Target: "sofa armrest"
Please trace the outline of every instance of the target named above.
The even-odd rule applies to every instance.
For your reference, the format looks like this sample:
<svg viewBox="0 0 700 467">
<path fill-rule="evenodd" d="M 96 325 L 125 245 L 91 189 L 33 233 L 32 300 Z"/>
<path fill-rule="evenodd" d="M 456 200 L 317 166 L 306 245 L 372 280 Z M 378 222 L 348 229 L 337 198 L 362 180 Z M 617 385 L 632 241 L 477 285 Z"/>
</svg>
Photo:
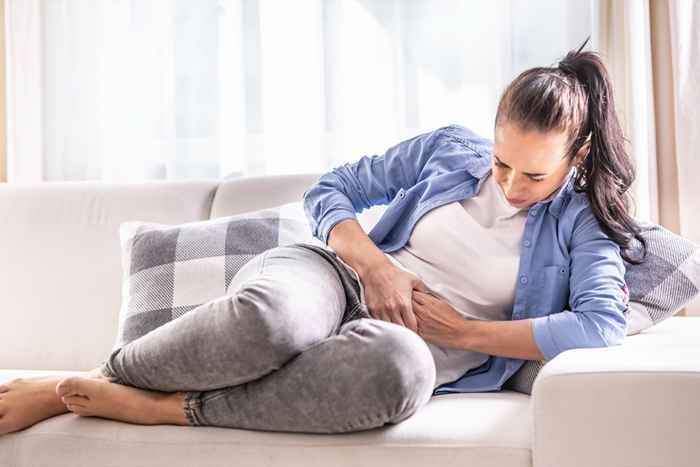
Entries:
<svg viewBox="0 0 700 467">
<path fill-rule="evenodd" d="M 628 336 L 621 345 L 604 348 L 574 349 L 562 352 L 544 366 L 534 382 L 531 400 L 533 415 L 533 467 L 609 467 L 700 466 L 700 317 L 673 317 L 634 336 Z"/>
</svg>

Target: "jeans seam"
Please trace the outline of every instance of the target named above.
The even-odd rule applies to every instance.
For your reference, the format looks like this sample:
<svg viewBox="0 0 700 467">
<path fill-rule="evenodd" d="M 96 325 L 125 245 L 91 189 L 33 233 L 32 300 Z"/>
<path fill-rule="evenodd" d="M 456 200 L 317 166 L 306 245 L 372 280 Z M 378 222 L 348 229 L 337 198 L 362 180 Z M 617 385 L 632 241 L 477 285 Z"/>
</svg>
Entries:
<svg viewBox="0 0 700 467">
<path fill-rule="evenodd" d="M 258 272 L 258 275 L 262 274 L 264 269 L 265 264 L 268 254 L 270 250 L 269 249 L 261 253 L 261 259 Z"/>
<path fill-rule="evenodd" d="M 201 425 L 203 424 L 201 419 L 197 414 L 197 410 L 201 411 L 203 406 L 207 403 L 215 401 L 224 397 L 234 390 L 235 386 L 220 389 L 227 389 L 222 392 L 207 395 L 207 393 L 216 391 L 218 390 L 206 391 L 194 391 L 186 393 L 184 406 L 185 414 L 190 422 L 192 424 Z"/>
<path fill-rule="evenodd" d="M 344 323 L 347 316 L 346 315 L 349 303 L 350 298 L 344 289 L 343 284 L 342 277 L 340 277 L 341 273 L 336 271 L 340 285 L 343 290 L 343 295 L 345 295 L 346 301 L 345 306 L 338 319 L 334 326 L 332 333 L 333 334 L 337 333 Z"/>
<path fill-rule="evenodd" d="M 235 386 L 232 386 L 228 388 L 222 388 L 223 389 L 227 389 L 225 392 L 221 392 L 217 394 L 210 394 L 207 398 L 207 396 L 201 398 L 201 402 L 200 405 L 217 400 L 226 395 L 234 389 L 229 389 L 229 388 L 233 388 Z M 246 383 L 241 383 L 244 384 Z"/>
<path fill-rule="evenodd" d="M 244 280 L 239 283 L 237 288 L 229 295 L 233 298 L 238 290 L 242 289 L 244 285 L 257 280 L 263 271 L 265 261 L 269 250 L 265 250 L 249 260 L 246 264 L 247 264 L 253 261 L 258 260 L 259 264 L 257 272 L 251 277 Z M 244 264 L 239 270 L 245 267 Z M 233 275 L 235 279 L 237 273 Z"/>
</svg>

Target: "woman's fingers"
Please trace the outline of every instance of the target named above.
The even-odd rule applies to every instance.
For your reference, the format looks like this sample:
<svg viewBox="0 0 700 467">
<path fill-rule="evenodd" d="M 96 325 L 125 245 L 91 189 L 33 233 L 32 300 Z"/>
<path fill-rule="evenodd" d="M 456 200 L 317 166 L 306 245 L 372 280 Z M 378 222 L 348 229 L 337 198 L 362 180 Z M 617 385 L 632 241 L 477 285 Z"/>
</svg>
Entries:
<svg viewBox="0 0 700 467">
<path fill-rule="evenodd" d="M 414 293 L 412 295 L 412 300 L 416 302 L 421 304 L 425 303 L 426 300 L 425 297 L 422 292 L 418 291 L 414 291 Z"/>
<path fill-rule="evenodd" d="M 406 328 L 407 327 L 412 330 L 412 331 L 417 332 L 417 319 L 415 315 L 414 314 L 413 309 L 405 309 L 404 312 L 403 319 L 406 324 Z M 414 308 L 416 307 L 411 307 Z"/>
</svg>

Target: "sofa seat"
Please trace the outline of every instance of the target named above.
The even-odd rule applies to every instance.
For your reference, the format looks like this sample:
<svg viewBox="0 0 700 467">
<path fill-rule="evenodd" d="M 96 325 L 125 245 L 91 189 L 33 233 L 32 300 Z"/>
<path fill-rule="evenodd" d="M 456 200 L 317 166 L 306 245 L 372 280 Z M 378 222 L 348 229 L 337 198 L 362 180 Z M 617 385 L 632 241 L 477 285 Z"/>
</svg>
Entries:
<svg viewBox="0 0 700 467">
<path fill-rule="evenodd" d="M 21 431 L 0 436 L 0 466 L 25 467 L 100 467 L 140 465 L 139 459 L 147 460 L 148 467 L 209 466 L 223 465 L 305 467 L 361 466 L 404 467 L 432 465 L 468 467 L 531 466 L 531 432 L 530 396 L 512 391 L 502 391 L 498 393 L 454 394 L 435 396 L 412 417 L 396 425 L 387 425 L 372 430 L 342 434 L 306 434 L 209 427 L 184 427 L 169 425 L 143 426 L 94 417 L 83 417 L 70 413 L 50 418 Z M 0 370 L 0 383 L 19 377 L 26 378 L 65 374 L 69 376 L 72 372 L 7 370 Z"/>
</svg>

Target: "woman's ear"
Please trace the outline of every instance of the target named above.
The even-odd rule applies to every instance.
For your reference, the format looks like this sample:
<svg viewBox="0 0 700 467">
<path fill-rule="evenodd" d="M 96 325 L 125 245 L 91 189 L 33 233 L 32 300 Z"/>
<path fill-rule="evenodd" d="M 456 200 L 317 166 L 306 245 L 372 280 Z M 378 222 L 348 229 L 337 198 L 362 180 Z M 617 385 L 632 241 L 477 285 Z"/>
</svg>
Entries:
<svg viewBox="0 0 700 467">
<path fill-rule="evenodd" d="M 574 161 L 574 165 L 578 166 L 582 165 L 581 164 L 588 154 L 590 149 L 590 140 L 587 140 L 583 145 L 578 151 L 575 157 Z"/>
</svg>

